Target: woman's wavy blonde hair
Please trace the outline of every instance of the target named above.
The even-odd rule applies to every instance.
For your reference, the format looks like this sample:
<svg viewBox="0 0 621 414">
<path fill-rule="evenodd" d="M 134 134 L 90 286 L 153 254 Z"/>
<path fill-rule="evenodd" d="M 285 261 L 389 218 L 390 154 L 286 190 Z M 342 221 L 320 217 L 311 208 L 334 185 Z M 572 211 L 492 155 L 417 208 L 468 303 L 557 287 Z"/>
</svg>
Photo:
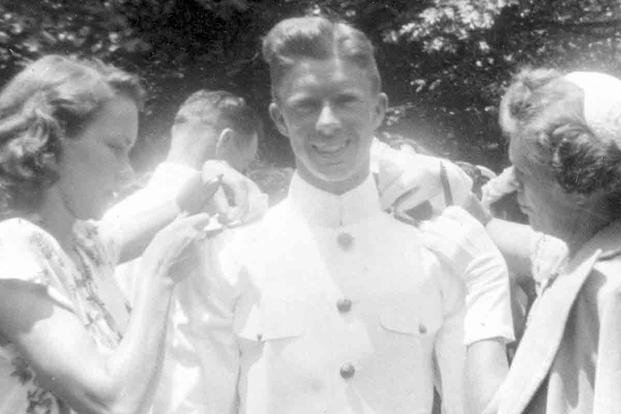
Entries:
<svg viewBox="0 0 621 414">
<path fill-rule="evenodd" d="M 144 97 L 144 90 L 139 79 L 135 76 L 98 60 L 88 60 L 49 54 L 29 64 L 8 83 L 0 93 L 0 211 L 2 216 L 13 215 L 36 208 L 39 204 L 44 191 L 58 179 L 57 164 L 60 158 L 63 140 L 72 139 L 86 126 L 105 102 L 119 94 L 130 97 L 141 109 Z"/>
</svg>

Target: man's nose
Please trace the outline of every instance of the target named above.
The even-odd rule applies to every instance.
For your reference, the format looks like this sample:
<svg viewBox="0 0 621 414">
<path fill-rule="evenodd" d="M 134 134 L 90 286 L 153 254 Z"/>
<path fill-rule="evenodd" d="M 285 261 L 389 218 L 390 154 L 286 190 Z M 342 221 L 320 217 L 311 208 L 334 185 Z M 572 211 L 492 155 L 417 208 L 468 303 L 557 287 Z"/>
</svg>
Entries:
<svg viewBox="0 0 621 414">
<path fill-rule="evenodd" d="M 326 135 L 330 135 L 337 131 L 340 127 L 340 121 L 337 115 L 334 110 L 330 104 L 325 104 L 322 108 L 316 123 L 316 127 L 318 131 Z"/>
</svg>

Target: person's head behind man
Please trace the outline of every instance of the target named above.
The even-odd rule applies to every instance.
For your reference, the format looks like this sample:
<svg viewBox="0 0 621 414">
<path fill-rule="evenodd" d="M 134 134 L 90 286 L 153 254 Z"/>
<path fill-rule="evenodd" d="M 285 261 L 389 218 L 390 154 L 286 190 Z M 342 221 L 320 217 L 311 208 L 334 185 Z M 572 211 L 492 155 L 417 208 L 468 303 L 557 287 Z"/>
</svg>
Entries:
<svg viewBox="0 0 621 414">
<path fill-rule="evenodd" d="M 263 132 L 262 122 L 254 110 L 248 105 L 244 99 L 226 91 L 219 90 L 215 91 L 199 90 L 188 97 L 177 112 L 172 129 L 171 149 L 170 158 L 181 152 L 189 156 L 194 167 L 199 167 L 205 161 L 209 159 L 220 159 L 228 162 L 234 168 L 243 173 L 256 156 L 258 141 Z"/>
<path fill-rule="evenodd" d="M 323 17 L 303 17 L 283 20 L 273 27 L 263 41 L 263 57 L 270 67 L 271 85 L 273 102 L 270 106 L 270 114 L 280 132 L 289 138 L 295 155 L 298 172 L 301 177 L 318 188 L 338 194 L 351 190 L 362 182 L 369 175 L 369 151 L 374 132 L 383 120 L 388 99 L 381 91 L 381 82 L 374 55 L 374 49 L 368 38 L 360 31 L 343 22 L 333 21 Z"/>
</svg>

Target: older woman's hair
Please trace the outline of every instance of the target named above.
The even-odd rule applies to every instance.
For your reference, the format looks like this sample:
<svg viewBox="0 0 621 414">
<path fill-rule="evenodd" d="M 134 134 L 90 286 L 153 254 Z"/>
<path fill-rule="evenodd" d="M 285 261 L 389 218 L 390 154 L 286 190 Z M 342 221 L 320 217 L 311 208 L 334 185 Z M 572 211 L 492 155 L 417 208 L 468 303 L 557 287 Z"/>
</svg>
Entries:
<svg viewBox="0 0 621 414">
<path fill-rule="evenodd" d="M 375 91 L 379 92 L 381 88 L 381 80 L 374 55 L 376 50 L 364 33 L 345 22 L 332 20 L 321 16 L 303 17 L 285 19 L 274 26 L 263 40 L 263 58 L 269 64 L 273 99 L 277 99 L 276 91 L 287 71 L 298 61 L 304 59 L 310 59 L 325 60 L 335 58 L 350 61 L 366 71 Z"/>
<path fill-rule="evenodd" d="M 617 143 L 609 138 L 595 134 L 584 118 L 584 92 L 580 87 L 569 81 L 559 71 L 544 69 L 527 69 L 516 75 L 501 102 L 500 109 L 500 123 L 504 133 L 514 139 L 533 140 L 537 150 L 533 160 L 534 165 L 543 165 L 567 193 L 591 194 L 597 191 L 608 195 L 609 201 L 617 205 L 621 197 L 621 151 Z"/>
<path fill-rule="evenodd" d="M 144 91 L 137 77 L 115 67 L 96 60 L 85 60 L 54 55 L 47 55 L 28 65 L 9 82 L 0 93 L 0 212 L 4 215 L 31 210 L 39 204 L 44 191 L 58 179 L 57 162 L 61 155 L 62 141 L 73 137 L 85 127 L 105 102 L 117 95 L 121 94 L 133 100 L 140 107 L 143 101 Z"/>
</svg>

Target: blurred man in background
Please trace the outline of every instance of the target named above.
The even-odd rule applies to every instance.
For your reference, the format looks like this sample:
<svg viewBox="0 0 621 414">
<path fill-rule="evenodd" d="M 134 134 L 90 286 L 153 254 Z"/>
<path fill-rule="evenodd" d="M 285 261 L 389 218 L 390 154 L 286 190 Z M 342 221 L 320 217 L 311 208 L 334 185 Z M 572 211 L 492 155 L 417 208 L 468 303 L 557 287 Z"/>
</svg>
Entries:
<svg viewBox="0 0 621 414">
<path fill-rule="evenodd" d="M 198 183 L 201 179 L 200 171 L 228 175 L 225 163 L 242 174 L 256 157 L 259 139 L 263 134 L 262 120 L 243 98 L 222 90 L 211 91 L 199 90 L 188 97 L 178 110 L 172 127 L 170 148 L 165 159 L 148 177 L 148 182 L 137 192 L 111 209 L 106 216 L 114 221 L 114 217 L 125 217 L 130 213 L 135 219 L 133 225 L 137 228 L 144 228 L 158 222 L 168 222 L 182 211 L 190 213 L 203 209 L 208 209 L 215 213 L 226 211 L 227 219 L 233 221 L 239 220 L 248 212 L 229 208 L 236 200 L 229 200 L 232 192 L 238 195 L 248 193 L 248 189 L 225 189 L 215 196 L 217 205 L 205 206 L 209 191 Z M 117 267 L 116 278 L 128 298 L 133 298 L 136 278 L 140 276 L 133 273 L 135 261 L 129 261 Z M 146 236 L 135 242 L 134 254 L 123 258 L 127 260 L 135 258 L 141 252 Z M 253 190 L 253 203 L 265 204 L 264 196 Z M 248 183 L 245 179 L 238 183 Z"/>
</svg>

